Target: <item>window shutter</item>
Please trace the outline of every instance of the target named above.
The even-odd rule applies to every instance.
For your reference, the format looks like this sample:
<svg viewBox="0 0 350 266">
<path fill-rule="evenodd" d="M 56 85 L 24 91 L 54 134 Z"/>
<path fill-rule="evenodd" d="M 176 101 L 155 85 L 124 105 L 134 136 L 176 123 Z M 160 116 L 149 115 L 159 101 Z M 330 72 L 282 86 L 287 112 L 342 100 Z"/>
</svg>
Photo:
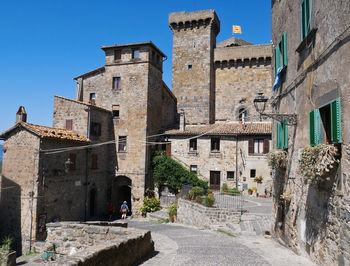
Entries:
<svg viewBox="0 0 350 266">
<path fill-rule="evenodd" d="M 171 156 L 171 143 L 167 143 L 166 146 L 166 156 L 170 158 Z"/>
<path fill-rule="evenodd" d="M 310 140 L 310 144 L 311 146 L 315 146 L 316 143 L 315 134 L 316 136 L 315 132 L 316 134 L 315 125 L 315 110 L 312 110 L 309 114 L 309 126 Z"/>
<path fill-rule="evenodd" d="M 264 139 L 263 146 L 263 153 L 266 154 L 269 152 L 269 148 L 270 144 L 269 143 L 269 139 Z"/>
<path fill-rule="evenodd" d="M 277 139 L 276 147 L 277 145 L 277 149 L 282 149 L 282 124 L 279 122 L 278 121 L 276 125 L 277 129 L 276 134 L 277 136 L 276 141 Z"/>
<path fill-rule="evenodd" d="M 249 139 L 248 142 L 248 153 L 250 154 L 254 154 L 254 139 Z"/>
<path fill-rule="evenodd" d="M 342 142 L 341 133 L 341 107 L 340 98 L 339 98 L 329 104 L 331 105 L 331 137 L 332 143 L 340 143 Z"/>
<path fill-rule="evenodd" d="M 280 66 L 280 47 L 278 44 L 275 48 L 275 76 L 277 75 L 277 71 Z"/>
<path fill-rule="evenodd" d="M 306 37 L 308 33 L 309 33 L 311 29 L 310 20 L 310 5 L 309 0 L 304 0 L 305 4 L 305 37 Z"/>
<path fill-rule="evenodd" d="M 315 109 L 314 112 L 314 126 L 315 130 L 314 134 L 315 138 L 315 145 L 320 144 L 322 142 L 321 127 L 321 117 L 319 109 Z"/>
<path fill-rule="evenodd" d="M 284 149 L 288 149 L 288 124 L 287 126 L 286 121 L 284 121 L 283 128 L 283 147 Z"/>
<path fill-rule="evenodd" d="M 287 36 L 286 32 L 284 32 L 282 38 L 282 42 L 283 52 L 282 50 L 283 58 L 283 66 L 286 66 L 287 64 Z"/>
</svg>

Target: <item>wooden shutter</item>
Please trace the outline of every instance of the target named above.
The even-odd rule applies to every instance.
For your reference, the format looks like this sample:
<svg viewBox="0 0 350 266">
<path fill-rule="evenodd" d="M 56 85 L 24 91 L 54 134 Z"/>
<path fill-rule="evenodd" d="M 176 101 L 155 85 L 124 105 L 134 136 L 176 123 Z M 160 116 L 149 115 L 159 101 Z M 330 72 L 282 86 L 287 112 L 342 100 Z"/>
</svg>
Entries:
<svg viewBox="0 0 350 266">
<path fill-rule="evenodd" d="M 283 66 L 286 66 L 287 64 L 287 35 L 285 31 L 282 36 L 282 43 L 283 51 L 282 49 L 283 61 Z"/>
<path fill-rule="evenodd" d="M 284 121 L 283 126 L 283 147 L 284 149 L 288 149 L 288 124 L 287 126 L 286 121 Z"/>
<path fill-rule="evenodd" d="M 277 142 L 276 145 L 277 149 L 282 149 L 282 124 L 279 122 L 277 122 L 276 127 L 276 138 Z"/>
<path fill-rule="evenodd" d="M 167 143 L 166 146 L 166 156 L 170 158 L 171 156 L 171 143 Z"/>
<path fill-rule="evenodd" d="M 340 98 L 339 98 L 330 103 L 331 115 L 331 137 L 332 143 L 340 143 L 342 142 L 341 131 L 341 105 Z"/>
<path fill-rule="evenodd" d="M 269 152 L 269 145 L 270 147 L 269 139 L 264 139 L 263 146 L 263 153 L 266 154 Z"/>
<path fill-rule="evenodd" d="M 254 154 L 254 139 L 249 139 L 248 142 L 248 153 L 250 154 Z"/>
</svg>

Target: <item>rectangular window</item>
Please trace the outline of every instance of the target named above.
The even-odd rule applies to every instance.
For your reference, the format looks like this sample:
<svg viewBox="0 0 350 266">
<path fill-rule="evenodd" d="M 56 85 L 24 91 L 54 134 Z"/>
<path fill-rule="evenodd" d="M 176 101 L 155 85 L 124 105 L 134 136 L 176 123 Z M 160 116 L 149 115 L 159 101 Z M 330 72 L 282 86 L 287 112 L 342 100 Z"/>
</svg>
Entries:
<svg viewBox="0 0 350 266">
<path fill-rule="evenodd" d="M 90 93 L 89 98 L 89 103 L 94 105 L 95 104 L 96 94 L 94 93 Z"/>
<path fill-rule="evenodd" d="M 269 140 L 267 139 L 249 139 L 248 142 L 248 154 L 252 155 L 255 154 L 265 154 L 269 152 Z"/>
<path fill-rule="evenodd" d="M 256 176 L 256 169 L 251 169 L 250 172 L 250 178 L 255 178 Z"/>
<path fill-rule="evenodd" d="M 188 65 L 188 70 L 192 70 L 192 65 Z"/>
<path fill-rule="evenodd" d="M 69 159 L 70 163 L 69 166 L 69 170 L 73 171 L 76 170 L 76 154 L 72 153 L 69 154 Z"/>
<path fill-rule="evenodd" d="M 121 58 L 121 50 L 115 50 L 114 53 L 114 59 L 116 60 L 120 60 Z"/>
<path fill-rule="evenodd" d="M 121 152 L 126 152 L 127 150 L 127 136 L 119 136 L 118 145 L 118 151 Z"/>
<path fill-rule="evenodd" d="M 72 130 L 73 128 L 73 120 L 71 119 L 66 119 L 66 123 L 65 128 L 68 130 Z"/>
<path fill-rule="evenodd" d="M 152 62 L 155 62 L 155 53 L 156 52 L 152 51 L 152 57 L 151 58 Z"/>
<path fill-rule="evenodd" d="M 275 66 L 275 76 L 277 75 L 277 71 L 281 66 L 283 67 L 287 66 L 287 36 L 286 32 L 284 32 L 278 45 L 277 44 L 274 50 Z"/>
<path fill-rule="evenodd" d="M 319 109 L 312 110 L 309 114 L 310 145 L 314 146 L 321 143 L 332 144 L 342 143 L 341 124 L 341 105 L 340 98 L 335 100 Z"/>
<path fill-rule="evenodd" d="M 133 49 L 132 54 L 132 58 L 135 59 L 140 58 L 140 50 L 138 49 Z"/>
<path fill-rule="evenodd" d="M 219 152 L 220 150 L 220 139 L 218 138 L 211 138 L 211 151 L 214 152 Z"/>
<path fill-rule="evenodd" d="M 190 151 L 197 151 L 197 139 L 190 139 L 190 144 L 189 142 L 190 147 Z"/>
<path fill-rule="evenodd" d="M 120 106 L 118 105 L 113 105 L 112 108 L 112 112 L 113 118 L 120 118 Z"/>
<path fill-rule="evenodd" d="M 113 89 L 121 89 L 121 77 L 113 77 Z"/>
<path fill-rule="evenodd" d="M 101 124 L 99 123 L 91 122 L 90 127 L 90 135 L 93 136 L 101 136 Z"/>
<path fill-rule="evenodd" d="M 98 155 L 96 154 L 92 154 L 92 156 L 91 169 L 98 169 Z"/>
<path fill-rule="evenodd" d="M 197 173 L 197 165 L 191 165 L 190 167 L 190 171 L 196 173 Z"/>
<path fill-rule="evenodd" d="M 300 14 L 301 32 L 301 40 L 305 40 L 303 39 L 307 36 L 311 29 L 311 17 L 310 0 L 303 0 L 301 3 L 300 10 Z"/>
<path fill-rule="evenodd" d="M 234 173 L 236 172 L 232 171 L 227 171 L 227 179 L 234 179 Z"/>
</svg>

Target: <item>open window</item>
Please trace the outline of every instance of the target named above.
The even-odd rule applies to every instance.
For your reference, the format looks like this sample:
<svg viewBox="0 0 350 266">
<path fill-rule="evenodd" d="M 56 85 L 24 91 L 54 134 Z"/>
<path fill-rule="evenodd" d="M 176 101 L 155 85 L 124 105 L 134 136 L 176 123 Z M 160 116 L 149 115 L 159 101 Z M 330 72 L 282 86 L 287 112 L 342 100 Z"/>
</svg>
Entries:
<svg viewBox="0 0 350 266">
<path fill-rule="evenodd" d="M 220 138 L 211 138 L 211 152 L 219 152 L 220 150 Z"/>
<path fill-rule="evenodd" d="M 341 102 L 339 98 L 321 107 L 322 108 L 312 110 L 309 114 L 310 143 L 311 147 L 321 143 L 330 144 L 337 144 L 342 142 L 341 123 Z"/>
<path fill-rule="evenodd" d="M 126 152 L 127 150 L 127 136 L 119 136 L 118 145 L 118 151 L 121 152 Z"/>
<path fill-rule="evenodd" d="M 113 118 L 118 119 L 120 118 L 120 105 L 113 105 L 112 108 L 112 114 Z"/>
<path fill-rule="evenodd" d="M 95 93 L 90 93 L 89 98 L 89 103 L 93 105 L 95 105 L 96 95 Z"/>
<path fill-rule="evenodd" d="M 190 151 L 197 151 L 197 139 L 196 138 L 194 139 L 190 139 L 189 146 L 190 144 L 189 148 L 190 146 Z"/>
</svg>

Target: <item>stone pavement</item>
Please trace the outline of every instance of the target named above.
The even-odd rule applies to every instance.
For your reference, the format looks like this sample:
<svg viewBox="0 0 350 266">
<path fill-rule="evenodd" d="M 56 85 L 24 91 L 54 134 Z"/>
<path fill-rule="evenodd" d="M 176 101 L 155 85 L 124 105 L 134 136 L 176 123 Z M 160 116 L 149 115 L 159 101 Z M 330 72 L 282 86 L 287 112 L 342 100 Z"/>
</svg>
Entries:
<svg viewBox="0 0 350 266">
<path fill-rule="evenodd" d="M 144 219 L 133 219 L 129 221 L 129 227 L 133 227 L 151 230 L 156 252 L 152 257 L 145 261 L 141 262 L 141 265 L 214 265 L 287 265 L 315 265 L 305 258 L 297 255 L 288 249 L 280 245 L 272 239 L 267 239 L 262 236 L 240 236 L 236 237 L 228 235 L 224 230 L 220 231 L 202 229 L 176 224 L 161 224 L 154 221 L 148 221 Z"/>
</svg>

